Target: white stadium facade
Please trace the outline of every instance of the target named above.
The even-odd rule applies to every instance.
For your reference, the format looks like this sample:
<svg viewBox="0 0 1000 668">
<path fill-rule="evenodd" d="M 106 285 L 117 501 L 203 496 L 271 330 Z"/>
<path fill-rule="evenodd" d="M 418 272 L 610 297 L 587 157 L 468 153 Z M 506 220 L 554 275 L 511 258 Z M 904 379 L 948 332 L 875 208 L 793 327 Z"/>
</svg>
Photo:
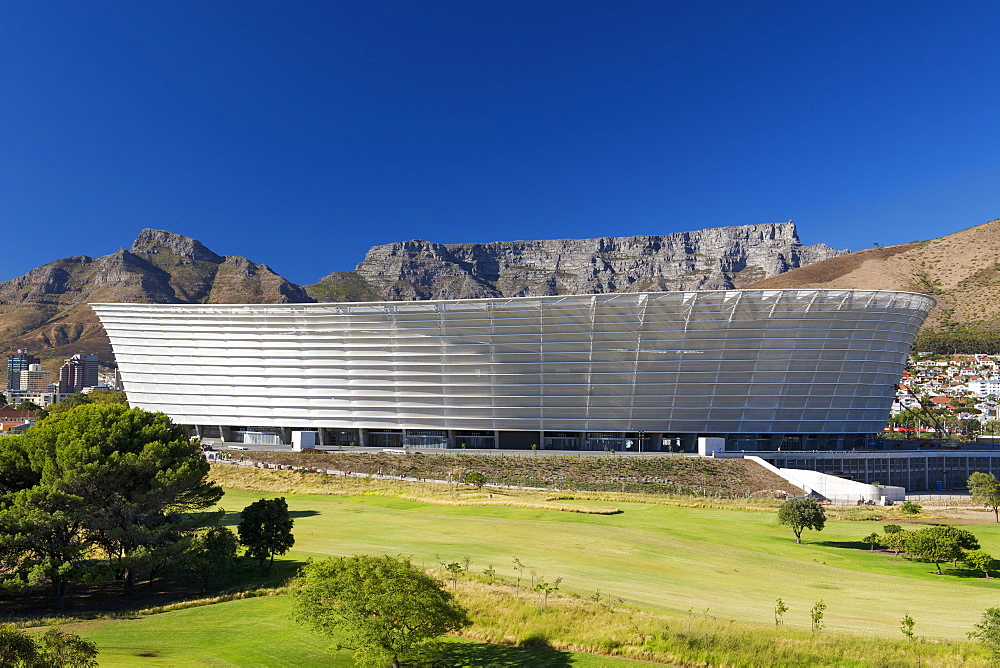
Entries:
<svg viewBox="0 0 1000 668">
<path fill-rule="evenodd" d="M 845 450 L 862 447 L 883 428 L 914 337 L 935 300 L 911 292 L 801 289 L 642 293 L 398 302 L 250 305 L 92 304 L 109 336 L 131 405 L 165 413 L 196 434 L 252 443 L 290 443 L 293 430 L 317 431 L 322 445 L 347 445 L 589 450 L 694 450 L 698 436 L 726 438 L 726 449 L 752 451 Z"/>
</svg>

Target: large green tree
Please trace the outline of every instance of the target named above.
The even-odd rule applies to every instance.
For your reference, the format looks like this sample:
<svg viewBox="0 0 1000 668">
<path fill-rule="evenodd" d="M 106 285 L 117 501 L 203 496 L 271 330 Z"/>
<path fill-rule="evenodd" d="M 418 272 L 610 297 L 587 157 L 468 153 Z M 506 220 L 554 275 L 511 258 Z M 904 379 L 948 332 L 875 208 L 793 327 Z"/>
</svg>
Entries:
<svg viewBox="0 0 1000 668">
<path fill-rule="evenodd" d="M 779 507 L 778 518 L 779 524 L 789 526 L 795 535 L 797 543 L 801 543 L 801 534 L 806 528 L 822 531 L 825 525 L 825 513 L 823 507 L 813 499 L 788 499 Z"/>
<path fill-rule="evenodd" d="M 972 473 L 968 478 L 967 485 L 972 497 L 972 500 L 987 509 L 994 510 L 996 521 L 1000 523 L 1000 481 L 991 473 L 977 471 Z"/>
<path fill-rule="evenodd" d="M 244 508 L 241 514 L 241 520 L 237 528 L 240 543 L 246 547 L 248 556 L 258 560 L 262 573 L 271 568 L 275 554 L 283 554 L 294 545 L 294 537 L 292 531 L 294 521 L 290 517 L 286 501 L 282 496 L 274 499 L 261 499 Z"/>
<path fill-rule="evenodd" d="M 217 513 L 199 512 L 216 504 L 223 490 L 207 480 L 209 465 L 187 437 L 184 429 L 171 423 L 165 415 L 110 403 L 82 405 L 46 418 L 17 440 L 0 439 L 0 461 L 13 464 L 12 473 L 0 475 L 0 550 L 8 576 L 26 581 L 43 576 L 53 582 L 58 603 L 83 558 L 102 552 L 108 564 L 123 581 L 126 593 L 132 592 L 138 571 L 153 572 L 167 555 L 176 555 L 179 542 L 215 520 Z"/>
<path fill-rule="evenodd" d="M 402 662 L 427 661 L 437 647 L 436 641 L 441 635 L 461 629 L 470 624 L 466 611 L 457 604 L 439 581 L 412 565 L 406 558 L 358 555 L 308 563 L 291 586 L 296 618 L 323 633 L 346 640 L 340 647 L 353 648 L 357 664 L 364 666 L 400 666 Z"/>
</svg>

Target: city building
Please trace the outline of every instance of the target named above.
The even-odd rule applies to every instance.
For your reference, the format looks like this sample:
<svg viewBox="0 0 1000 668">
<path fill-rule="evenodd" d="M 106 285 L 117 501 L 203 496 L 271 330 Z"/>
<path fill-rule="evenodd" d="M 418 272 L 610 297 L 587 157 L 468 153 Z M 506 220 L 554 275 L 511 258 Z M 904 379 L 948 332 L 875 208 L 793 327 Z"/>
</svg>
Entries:
<svg viewBox="0 0 1000 668">
<path fill-rule="evenodd" d="M 19 385 L 17 388 L 17 394 L 39 394 L 52 393 L 56 391 L 54 386 L 50 378 L 50 372 L 42 369 L 40 364 L 35 363 L 20 371 L 18 375 Z"/>
<path fill-rule="evenodd" d="M 31 364 L 39 364 L 40 360 L 36 357 L 30 354 L 24 349 L 19 349 L 14 353 L 9 356 L 7 362 L 7 367 L 6 386 L 9 391 L 17 391 L 20 387 L 20 375 L 21 371 L 27 370 Z"/>
<path fill-rule="evenodd" d="M 99 382 L 98 356 L 93 354 L 76 354 L 64 362 L 59 372 L 59 384 L 60 392 L 68 394 L 82 391 L 85 388 L 96 387 Z"/>
<path fill-rule="evenodd" d="M 442 447 L 659 451 L 695 451 L 699 436 L 724 439 L 726 451 L 843 450 L 866 446 L 884 426 L 913 339 L 935 300 L 917 293 L 861 290 L 735 290 L 365 303 L 245 305 L 93 304 L 111 340 L 131 405 L 164 412 L 199 435 L 248 442 L 291 443 L 293 430 L 316 431 L 321 444 Z"/>
</svg>

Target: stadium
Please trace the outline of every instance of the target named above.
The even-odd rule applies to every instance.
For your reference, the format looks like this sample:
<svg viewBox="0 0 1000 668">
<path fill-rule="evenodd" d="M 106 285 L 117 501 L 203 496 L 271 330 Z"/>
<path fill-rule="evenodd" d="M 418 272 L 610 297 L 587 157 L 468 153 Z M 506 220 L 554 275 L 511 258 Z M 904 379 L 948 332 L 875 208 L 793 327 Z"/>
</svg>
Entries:
<svg viewBox="0 0 1000 668">
<path fill-rule="evenodd" d="M 727 451 L 847 450 L 865 446 L 873 433 L 882 431 L 914 337 L 935 301 L 929 296 L 906 292 L 857 290 L 733 290 L 729 291 L 638 293 L 400 302 L 252 305 L 92 304 L 110 338 L 131 405 L 165 413 L 197 435 L 247 443 L 291 443 L 293 431 L 317 431 L 320 445 L 344 445 L 586 450 L 694 451 L 699 437 L 723 438 Z"/>
</svg>

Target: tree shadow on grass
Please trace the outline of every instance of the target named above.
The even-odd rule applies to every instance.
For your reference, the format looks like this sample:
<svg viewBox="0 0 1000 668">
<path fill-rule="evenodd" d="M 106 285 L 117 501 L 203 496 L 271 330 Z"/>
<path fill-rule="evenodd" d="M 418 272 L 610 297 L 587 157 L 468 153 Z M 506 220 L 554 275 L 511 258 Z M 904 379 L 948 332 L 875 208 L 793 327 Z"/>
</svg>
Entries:
<svg viewBox="0 0 1000 668">
<path fill-rule="evenodd" d="M 812 544 L 820 546 L 837 548 L 852 549 L 858 549 L 867 551 L 871 551 L 870 545 L 860 541 L 813 541 Z"/>
<path fill-rule="evenodd" d="M 241 513 L 237 511 L 228 511 L 227 509 L 225 516 L 220 520 L 219 525 L 233 527 L 238 525 L 241 520 Z M 289 517 L 293 519 L 314 516 L 321 514 L 317 511 L 311 510 L 296 510 L 288 512 Z"/>
<path fill-rule="evenodd" d="M 569 668 L 574 662 L 569 652 L 546 648 L 504 646 L 484 643 L 458 642 L 450 642 L 445 644 L 440 657 L 432 664 L 436 668 L 479 667 L 502 668 Z"/>
</svg>

